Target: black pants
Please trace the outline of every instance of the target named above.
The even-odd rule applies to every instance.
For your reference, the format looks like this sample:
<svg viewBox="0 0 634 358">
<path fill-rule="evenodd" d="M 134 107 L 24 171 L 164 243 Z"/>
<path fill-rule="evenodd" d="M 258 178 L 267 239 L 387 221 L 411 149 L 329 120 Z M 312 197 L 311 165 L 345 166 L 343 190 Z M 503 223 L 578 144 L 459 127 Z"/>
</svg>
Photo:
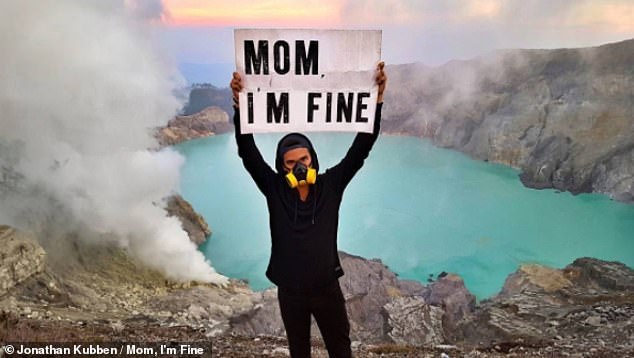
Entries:
<svg viewBox="0 0 634 358">
<path fill-rule="evenodd" d="M 350 327 L 345 306 L 345 301 L 337 279 L 317 294 L 308 294 L 295 292 L 282 288 L 278 288 L 278 297 L 282 319 L 286 330 L 291 358 L 301 358 L 310 357 L 310 337 L 311 315 L 313 315 L 320 331 L 329 354 L 330 358 L 346 358 L 351 357 L 351 342 L 349 336 Z"/>
</svg>

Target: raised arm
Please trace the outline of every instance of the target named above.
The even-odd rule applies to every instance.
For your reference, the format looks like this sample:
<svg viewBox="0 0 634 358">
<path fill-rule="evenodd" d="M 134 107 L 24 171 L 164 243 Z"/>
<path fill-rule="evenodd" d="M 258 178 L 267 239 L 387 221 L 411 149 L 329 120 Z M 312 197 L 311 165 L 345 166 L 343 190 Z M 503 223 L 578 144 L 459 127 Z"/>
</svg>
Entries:
<svg viewBox="0 0 634 358">
<path fill-rule="evenodd" d="M 240 123 L 240 115 L 238 99 L 238 94 L 242 89 L 242 84 L 241 79 L 238 73 L 234 72 L 231 84 L 233 94 L 234 108 L 234 115 L 233 119 L 235 128 L 235 136 L 238 149 L 238 154 L 242 160 L 244 166 L 251 176 L 262 193 L 266 195 L 275 174 L 271 167 L 266 163 L 256 145 L 252 134 L 242 134 Z"/>
<path fill-rule="evenodd" d="M 380 127 L 383 99 L 383 95 L 386 87 L 387 77 L 384 71 L 384 64 L 382 61 L 377 67 L 376 83 L 379 86 L 373 131 L 372 133 L 358 133 L 344 158 L 336 165 L 329 170 L 337 179 L 342 192 L 354 176 L 363 165 L 365 160 L 368 156 L 380 132 Z"/>
</svg>

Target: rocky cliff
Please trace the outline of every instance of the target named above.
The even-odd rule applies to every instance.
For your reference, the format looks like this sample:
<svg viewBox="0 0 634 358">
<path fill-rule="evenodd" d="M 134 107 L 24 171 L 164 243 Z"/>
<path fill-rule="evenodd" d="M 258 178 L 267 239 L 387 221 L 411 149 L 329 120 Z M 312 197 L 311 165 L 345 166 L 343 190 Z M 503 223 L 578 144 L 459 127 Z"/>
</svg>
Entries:
<svg viewBox="0 0 634 358">
<path fill-rule="evenodd" d="M 503 163 L 521 169 L 521 181 L 529 187 L 565 190 L 573 193 L 602 192 L 624 202 L 634 202 L 634 39 L 592 48 L 548 50 L 505 50 L 467 61 L 453 61 L 434 69 L 418 64 L 388 66 L 390 87 L 386 94 L 383 127 L 386 132 L 428 137 L 437 145 L 463 151 L 478 159 Z"/>
<path fill-rule="evenodd" d="M 177 217 L 181 222 L 183 228 L 187 233 L 191 241 L 198 245 L 202 244 L 210 237 L 212 233 L 205 219 L 201 215 L 196 212 L 189 202 L 188 202 L 180 195 L 176 194 L 167 198 L 166 211 L 168 215 Z"/>
<path fill-rule="evenodd" d="M 561 270 L 537 265 L 522 265 L 517 272 L 508 277 L 502 290 L 499 294 L 480 303 L 474 313 L 460 322 L 453 337 L 454 341 L 476 345 L 488 342 L 493 345 L 499 344 L 506 345 L 520 343 L 536 345 L 555 342 L 561 346 L 573 346 L 588 352 L 596 351 L 593 347 L 609 345 L 620 346 L 627 351 L 634 349 L 634 270 L 618 262 L 608 262 L 590 258 L 580 258 Z M 629 356 L 625 353 L 617 356 Z"/>
<path fill-rule="evenodd" d="M 225 133 L 233 130 L 233 124 L 230 122 L 228 113 L 216 106 L 210 106 L 194 114 L 185 116 L 177 116 L 168 122 L 167 126 L 157 129 L 155 136 L 161 146 L 173 145 L 188 140 L 218 134 Z"/>
</svg>

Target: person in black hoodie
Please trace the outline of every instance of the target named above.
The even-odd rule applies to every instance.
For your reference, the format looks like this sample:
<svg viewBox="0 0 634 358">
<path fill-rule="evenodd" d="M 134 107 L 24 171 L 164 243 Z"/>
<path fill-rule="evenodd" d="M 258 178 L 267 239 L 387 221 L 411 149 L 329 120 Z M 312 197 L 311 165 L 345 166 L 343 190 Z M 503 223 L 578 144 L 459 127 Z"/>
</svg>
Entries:
<svg viewBox="0 0 634 358">
<path fill-rule="evenodd" d="M 330 357 L 351 357 L 350 328 L 343 295 L 337 279 L 344 274 L 337 251 L 338 214 L 344 190 L 357 172 L 362 166 L 379 134 L 383 96 L 387 80 L 384 70 L 384 62 L 377 66 L 376 82 L 379 88 L 373 133 L 358 133 L 344 158 L 336 165 L 319 174 L 319 164 L 317 155 L 310 140 L 301 133 L 290 133 L 279 141 L 276 152 L 275 171 L 265 162 L 256 145 L 252 134 L 242 134 L 240 130 L 240 115 L 238 103 L 238 93 L 243 89 L 239 73 L 234 72 L 230 85 L 233 90 L 235 135 L 239 154 L 245 167 L 266 199 L 269 212 L 269 221 L 272 243 L 270 260 L 265 274 L 278 288 L 278 297 L 282 318 L 287 334 L 291 357 L 310 357 L 310 327 L 312 314 L 320 330 Z"/>
</svg>

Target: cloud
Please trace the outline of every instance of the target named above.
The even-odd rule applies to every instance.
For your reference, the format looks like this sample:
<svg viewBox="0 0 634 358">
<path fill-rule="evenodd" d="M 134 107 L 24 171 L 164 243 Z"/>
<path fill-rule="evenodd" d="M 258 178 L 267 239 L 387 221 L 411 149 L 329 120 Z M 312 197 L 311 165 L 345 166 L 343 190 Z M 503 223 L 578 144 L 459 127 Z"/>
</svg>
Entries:
<svg viewBox="0 0 634 358">
<path fill-rule="evenodd" d="M 441 64 L 452 59 L 467 59 L 500 48 L 548 48 L 592 46 L 634 37 L 634 2 L 627 0 L 608 0 L 602 1 L 580 0 L 566 0 L 556 1 L 544 0 L 522 1 L 487 0 L 430 0 L 426 1 L 398 0 L 381 1 L 371 0 L 362 2 L 347 0 L 342 2 L 340 18 L 346 19 L 346 27 L 377 27 L 383 29 L 383 39 L 385 59 L 393 63 L 420 61 L 433 65 Z"/>
<path fill-rule="evenodd" d="M 491 21 L 501 24 L 519 26 L 525 25 L 536 26 L 542 25 L 581 26 L 599 26 L 610 27 L 619 31 L 626 30 L 631 32 L 634 28 L 634 3 L 629 0 L 562 0 L 558 1 L 544 0 L 522 1 L 488 0 L 429 0 L 425 1 L 409 0 L 371 0 L 362 2 L 351 0 L 343 0 L 341 7 L 341 18 L 356 24 L 383 24 L 418 25 L 423 26 L 436 24 L 453 25 L 467 24 L 479 21 Z"/>
<path fill-rule="evenodd" d="M 336 21 L 339 6 L 337 1 L 311 0 L 300 1 L 288 0 L 269 0 L 261 1 L 239 0 L 228 1 L 212 0 L 165 0 L 165 4 L 171 15 L 171 24 L 177 25 L 231 26 L 316 26 L 328 24 L 333 25 Z"/>
<path fill-rule="evenodd" d="M 0 111 L 0 222 L 36 231 L 44 246 L 54 248 L 58 237 L 75 236 L 98 243 L 116 243 L 147 264 L 176 279 L 221 282 L 225 279 L 217 274 L 174 218 L 165 215 L 163 198 L 179 188 L 179 169 L 185 159 L 170 149 L 156 151 L 147 149 L 157 146 L 150 129 L 168 122 L 182 104 L 173 94 L 182 84 L 179 75 L 155 50 L 142 26 L 126 15 L 125 6 L 120 2 L 53 0 L 30 1 L 8 0 L 0 3 Z"/>
<path fill-rule="evenodd" d="M 239 0 L 230 1 L 164 0 L 165 7 L 173 16 L 162 30 L 167 44 L 182 62 L 211 63 L 233 62 L 233 46 L 229 35 L 233 27 L 285 27 L 383 29 L 383 57 L 389 64 L 420 61 L 430 65 L 438 65 L 453 59 L 467 59 L 501 48 L 552 48 L 593 46 L 634 37 L 634 3 L 630 0 L 533 0 L 529 1 L 509 0 L 348 0 L 301 1 L 279 0 L 254 1 Z"/>
<path fill-rule="evenodd" d="M 626 1 L 608 1 L 601 3 L 597 3 L 586 1 L 576 7 L 567 20 L 571 26 L 585 26 L 594 27 L 600 29 L 608 29 L 615 32 L 632 34 L 634 31 L 634 2 L 628 0 Z"/>
<path fill-rule="evenodd" d="M 124 5 L 129 14 L 137 18 L 145 20 L 149 20 L 160 21 L 164 20 L 169 17 L 169 13 L 161 0 L 124 0 Z"/>
<path fill-rule="evenodd" d="M 504 4 L 503 0 L 452 0 L 448 1 L 442 0 L 420 1 L 398 0 L 390 0 L 386 1 L 374 0 L 362 2 L 351 0 L 344 0 L 341 7 L 342 17 L 348 19 L 357 24 L 391 24 L 410 25 L 414 24 L 423 26 L 437 24 L 457 23 L 481 19 L 489 19 L 498 15 L 501 11 Z"/>
</svg>

